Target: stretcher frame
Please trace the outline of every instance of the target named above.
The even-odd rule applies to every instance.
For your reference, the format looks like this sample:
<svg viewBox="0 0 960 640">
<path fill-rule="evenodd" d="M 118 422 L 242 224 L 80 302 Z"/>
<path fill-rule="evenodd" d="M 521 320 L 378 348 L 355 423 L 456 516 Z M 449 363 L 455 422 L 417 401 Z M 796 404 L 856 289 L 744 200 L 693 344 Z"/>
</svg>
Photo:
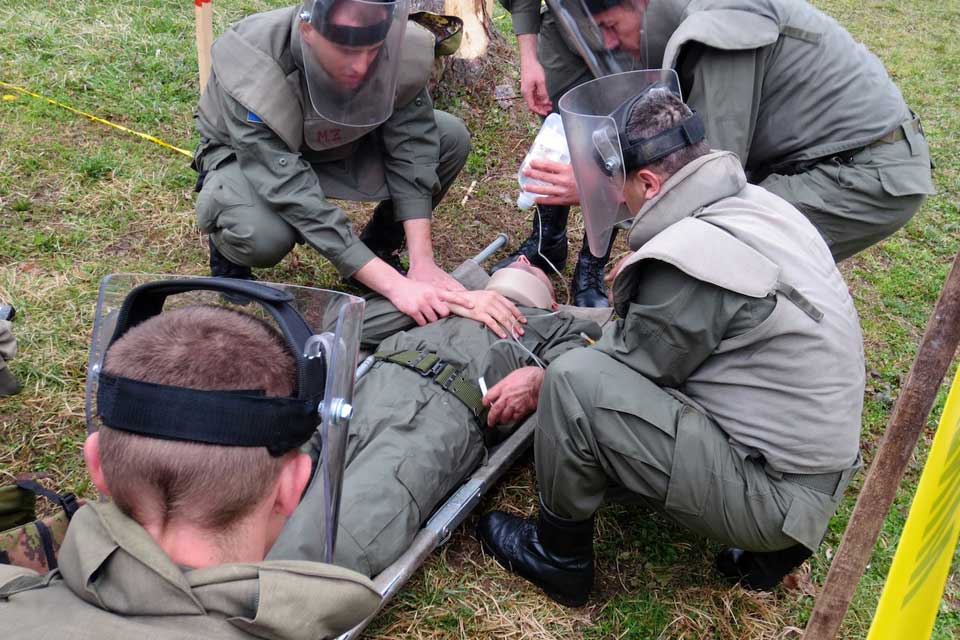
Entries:
<svg viewBox="0 0 960 640">
<path fill-rule="evenodd" d="M 536 425 L 535 413 L 504 441 L 491 449 L 487 461 L 476 470 L 434 513 L 417 534 L 408 549 L 394 562 L 373 578 L 373 583 L 381 598 L 377 610 L 351 630 L 339 636 L 339 640 L 351 640 L 359 637 L 362 632 L 423 564 L 432 553 L 447 542 L 456 528 L 467 518 L 487 492 L 520 457 L 531 444 Z"/>
<path fill-rule="evenodd" d="M 459 488 L 446 499 L 427 521 L 414 538 L 408 549 L 394 562 L 372 579 L 381 599 L 376 611 L 349 631 L 339 636 L 339 640 L 351 640 L 357 638 L 409 580 L 435 550 L 448 542 L 454 530 L 470 515 L 482 498 L 520 457 L 531 444 L 536 425 L 535 413 L 506 439 L 489 450 L 487 460 L 470 475 Z M 472 259 L 467 261 L 454 273 L 476 269 L 508 241 L 507 235 L 500 233 L 494 241 Z M 373 361 L 369 359 L 361 364 L 357 373 L 358 378 L 368 370 Z"/>
</svg>

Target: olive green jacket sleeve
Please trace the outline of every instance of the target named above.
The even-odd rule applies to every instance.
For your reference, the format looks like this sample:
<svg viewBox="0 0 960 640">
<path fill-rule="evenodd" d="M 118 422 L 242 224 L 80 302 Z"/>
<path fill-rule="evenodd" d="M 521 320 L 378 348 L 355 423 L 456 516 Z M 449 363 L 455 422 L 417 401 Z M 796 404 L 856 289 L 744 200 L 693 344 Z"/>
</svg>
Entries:
<svg viewBox="0 0 960 640">
<path fill-rule="evenodd" d="M 306 242 L 329 260 L 343 277 L 350 277 L 375 256 L 353 232 L 349 218 L 343 210 L 326 199 L 315 172 L 299 153 L 291 151 L 275 133 L 262 123 L 247 122 L 248 110 L 229 96 L 224 96 L 223 121 L 241 168 L 255 193 L 269 203 L 271 209 L 297 230 Z"/>
<path fill-rule="evenodd" d="M 432 103 L 428 91 L 424 87 L 409 103 L 396 109 L 389 119 L 380 126 L 379 131 L 384 149 L 383 158 L 387 187 L 393 203 L 395 218 L 399 221 L 432 217 L 433 197 L 441 188 L 437 171 L 440 149 L 439 134 Z"/>
<path fill-rule="evenodd" d="M 644 270 L 625 318 L 608 327 L 601 338 L 593 347 L 632 368 L 660 386 L 679 387 L 710 355 L 723 339 L 741 334 L 758 325 L 771 313 L 776 303 L 773 296 L 764 299 L 752 298 L 697 280 L 674 267 L 659 261 L 649 260 L 636 267 Z"/>
<path fill-rule="evenodd" d="M 763 78 L 765 49 L 733 51 L 720 50 L 695 42 L 684 47 L 679 59 L 677 69 L 688 105 L 699 113 L 704 121 L 708 143 L 712 149 L 732 151 L 737 154 L 743 166 L 748 164 L 750 150 L 758 116 Z"/>
<path fill-rule="evenodd" d="M 539 33 L 541 20 L 541 0 L 500 0 L 501 5 L 511 14 L 514 33 L 518 35 Z"/>
</svg>

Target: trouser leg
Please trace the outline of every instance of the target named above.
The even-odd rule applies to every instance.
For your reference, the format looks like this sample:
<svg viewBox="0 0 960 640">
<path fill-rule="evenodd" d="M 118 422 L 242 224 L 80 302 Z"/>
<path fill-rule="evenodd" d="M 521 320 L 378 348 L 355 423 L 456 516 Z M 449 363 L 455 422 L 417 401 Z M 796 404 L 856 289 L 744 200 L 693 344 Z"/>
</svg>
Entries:
<svg viewBox="0 0 960 640">
<path fill-rule="evenodd" d="M 197 217 L 199 229 L 210 235 L 211 240 L 218 250 L 230 261 L 239 265 L 259 268 L 270 267 L 280 262 L 285 255 L 291 251 L 299 236 L 295 229 L 270 209 L 264 201 L 257 196 L 236 161 L 228 161 L 207 174 L 202 189 L 197 198 Z"/>
<path fill-rule="evenodd" d="M 793 175 L 772 174 L 759 184 L 791 203 L 813 223 L 825 240 L 837 262 L 847 258 L 891 235 L 910 220 L 920 207 L 927 193 L 932 191 L 928 149 L 923 137 L 919 136 L 910 143 L 906 140 L 866 148 L 846 161 L 833 159 L 818 163 L 806 171 Z"/>
<path fill-rule="evenodd" d="M 17 354 L 17 343 L 11 329 L 12 325 L 8 320 L 0 320 L 0 397 L 14 395 L 21 390 L 21 385 L 10 370 L 6 361 L 12 359 Z"/>
<path fill-rule="evenodd" d="M 583 60 L 583 59 L 569 47 L 561 34 L 559 26 L 551 13 L 543 14 L 537 45 L 539 61 L 544 69 L 548 94 L 553 105 L 553 110 L 559 112 L 558 101 L 566 91 L 595 78 Z"/>
<path fill-rule="evenodd" d="M 445 497 L 457 488 L 482 461 L 485 450 L 480 430 L 467 410 L 434 382 L 397 366 L 381 364 L 360 380 L 354 396 L 355 415 L 351 421 L 342 489 L 334 563 L 371 576 L 376 575 L 394 561 L 406 550 L 425 521 Z M 323 484 L 317 475 L 272 549 L 268 559 L 287 559 L 322 560 L 320 538 L 316 533 L 323 525 Z M 383 401 L 395 397 L 395 402 Z"/>
<path fill-rule="evenodd" d="M 439 180 L 439 190 L 433 194 L 432 203 L 434 208 L 440 203 L 460 173 L 468 157 L 472 147 L 468 130 L 462 120 L 446 112 L 439 110 L 433 110 L 438 130 L 439 146 L 439 154 L 436 172 Z M 383 217 L 384 222 L 395 220 L 392 201 L 384 200 L 379 203 L 375 210 L 375 218 Z"/>
<path fill-rule="evenodd" d="M 782 530 L 795 495 L 811 491 L 767 475 L 759 461 L 742 458 L 731 446 L 724 432 L 707 416 L 610 357 L 591 349 L 579 349 L 563 355 L 548 368 L 541 391 L 535 447 L 537 476 L 543 504 L 559 517 L 579 522 L 591 517 L 604 501 L 608 488 L 615 487 L 637 496 L 695 532 L 735 547 L 760 551 L 782 550 L 797 543 Z M 822 533 L 833 509 L 817 512 Z"/>
<path fill-rule="evenodd" d="M 434 113 L 439 132 L 440 150 L 437 172 L 440 183 L 440 191 L 434 195 L 433 203 L 435 207 L 443 199 L 453 183 L 460 173 L 466 162 L 472 147 L 469 132 L 462 120 L 446 112 L 435 109 Z"/>
<path fill-rule="evenodd" d="M 439 145 L 439 157 L 436 171 L 439 181 L 439 189 L 433 196 L 432 203 L 434 208 L 440 203 L 463 168 L 471 149 L 470 135 L 464 124 L 459 118 L 440 110 L 433 110 L 438 129 Z M 401 220 L 398 220 L 391 200 L 383 200 L 375 207 L 373 216 L 361 233 L 360 238 L 375 254 L 399 271 L 402 269 L 398 254 L 402 251 L 405 238 Z"/>
</svg>

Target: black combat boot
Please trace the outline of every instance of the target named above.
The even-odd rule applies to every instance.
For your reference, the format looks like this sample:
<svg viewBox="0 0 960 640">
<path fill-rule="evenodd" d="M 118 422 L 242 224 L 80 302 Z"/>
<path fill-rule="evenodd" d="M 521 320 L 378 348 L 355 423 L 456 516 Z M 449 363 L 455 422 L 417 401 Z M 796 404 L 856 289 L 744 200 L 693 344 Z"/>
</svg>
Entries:
<svg viewBox="0 0 960 640">
<path fill-rule="evenodd" d="M 208 234 L 208 241 L 210 253 L 210 259 L 209 263 L 212 277 L 220 277 L 249 280 L 255 280 L 251 267 L 237 264 L 231 261 L 219 251 L 212 239 Z"/>
<path fill-rule="evenodd" d="M 717 570 L 724 576 L 738 581 L 745 589 L 759 591 L 770 591 L 788 574 L 812 555 L 811 551 L 803 545 L 798 544 L 783 550 L 771 552 L 751 552 L 736 548 L 727 548 L 718 555 L 716 561 Z"/>
<path fill-rule="evenodd" d="M 18 394 L 22 389 L 22 387 L 15 376 L 14 376 L 7 366 L 0 370 L 0 397 L 12 396 Z"/>
<path fill-rule="evenodd" d="M 251 267 L 234 263 L 221 253 L 211 238 L 208 234 L 208 241 L 210 253 L 210 264 L 211 276 L 244 280 L 254 280 L 258 279 L 252 274 Z M 235 293 L 222 293 L 220 298 L 229 303 L 245 306 L 251 302 L 248 297 Z"/>
<path fill-rule="evenodd" d="M 394 219 L 393 207 L 391 201 L 384 201 L 377 205 L 371 218 L 360 234 L 359 239 L 377 256 L 401 274 L 406 275 L 406 270 L 401 263 L 400 255 L 404 248 L 405 235 L 402 223 L 398 222 Z"/>
<path fill-rule="evenodd" d="M 582 307 L 610 307 L 607 295 L 607 288 L 604 282 L 604 269 L 609 259 L 610 253 L 616 237 L 617 230 L 614 229 L 604 257 L 596 257 L 590 252 L 586 238 L 579 254 L 572 281 L 572 288 L 575 306 Z"/>
<path fill-rule="evenodd" d="M 576 607 L 585 605 L 592 589 L 594 574 L 593 537 L 593 517 L 584 521 L 570 521 L 555 516 L 542 506 L 537 520 L 521 518 L 497 511 L 485 514 L 478 523 L 477 534 L 483 546 L 501 565 L 543 589 L 547 596 L 565 606 Z"/>
<path fill-rule="evenodd" d="M 564 270 L 568 255 L 567 236 L 568 206 L 537 205 L 534 214 L 531 234 L 516 251 L 498 262 L 490 269 L 492 273 L 511 264 L 521 255 L 525 255 L 533 265 L 542 269 L 551 275 L 553 271 L 545 260 L 550 261 L 558 272 Z"/>
</svg>

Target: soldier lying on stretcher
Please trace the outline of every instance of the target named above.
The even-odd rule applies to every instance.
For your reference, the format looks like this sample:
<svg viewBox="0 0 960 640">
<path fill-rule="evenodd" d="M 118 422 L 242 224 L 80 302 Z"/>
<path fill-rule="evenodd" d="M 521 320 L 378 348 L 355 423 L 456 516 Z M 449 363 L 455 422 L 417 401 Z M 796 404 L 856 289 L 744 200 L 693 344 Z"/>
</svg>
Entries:
<svg viewBox="0 0 960 640">
<path fill-rule="evenodd" d="M 500 438 L 535 410 L 544 369 L 552 359 L 601 335 L 596 322 L 578 319 L 566 311 L 558 311 L 552 286 L 543 271 L 530 265 L 525 257 L 494 274 L 483 291 L 467 292 L 474 297 L 475 308 L 453 310 L 469 317 L 448 317 L 419 328 L 385 299 L 368 300 L 364 316 L 363 344 L 376 349 L 377 363 L 355 385 L 334 563 L 374 576 L 399 557 L 438 504 L 464 481 L 485 458 L 486 445 Z M 315 532 L 323 530 L 322 491 L 313 483 L 284 528 L 267 558 L 319 560 L 324 556 L 321 541 Z M 510 310 L 500 295 L 516 303 L 526 322 L 512 322 Z M 491 316 L 501 318 L 499 336 L 477 319 L 497 328 Z M 480 378 L 490 390 L 482 395 Z"/>
</svg>

